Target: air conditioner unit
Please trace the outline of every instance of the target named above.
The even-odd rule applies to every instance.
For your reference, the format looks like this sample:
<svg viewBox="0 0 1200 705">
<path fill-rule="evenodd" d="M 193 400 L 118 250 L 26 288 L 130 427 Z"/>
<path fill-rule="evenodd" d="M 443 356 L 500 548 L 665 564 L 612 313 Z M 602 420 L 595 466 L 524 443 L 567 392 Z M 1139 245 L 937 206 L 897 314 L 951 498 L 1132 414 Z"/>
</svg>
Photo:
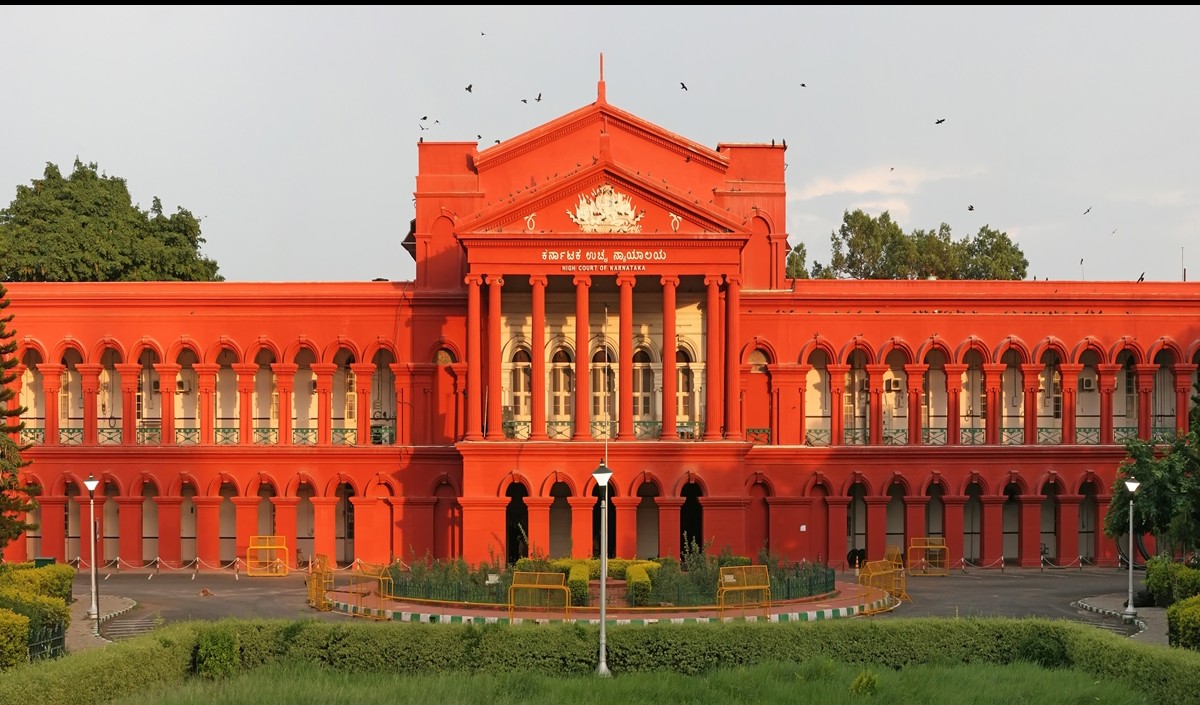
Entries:
<svg viewBox="0 0 1200 705">
<path fill-rule="evenodd" d="M 1081 379 L 1081 389 L 1084 391 L 1095 391 L 1096 387 L 1096 379 L 1092 377 L 1085 377 Z"/>
<path fill-rule="evenodd" d="M 156 394 L 160 392 L 160 381 L 156 379 L 151 382 L 152 393 Z"/>
<path fill-rule="evenodd" d="M 899 392 L 903 390 L 902 380 L 898 378 L 891 378 L 886 381 L 886 390 L 892 392 Z"/>
<path fill-rule="evenodd" d="M 176 392 L 182 394 L 191 394 L 191 385 L 189 380 L 183 379 L 176 379 Z"/>
<path fill-rule="evenodd" d="M 312 394 L 316 394 L 318 390 L 317 389 L 317 381 L 318 380 L 315 379 L 311 380 L 311 392 Z"/>
</svg>

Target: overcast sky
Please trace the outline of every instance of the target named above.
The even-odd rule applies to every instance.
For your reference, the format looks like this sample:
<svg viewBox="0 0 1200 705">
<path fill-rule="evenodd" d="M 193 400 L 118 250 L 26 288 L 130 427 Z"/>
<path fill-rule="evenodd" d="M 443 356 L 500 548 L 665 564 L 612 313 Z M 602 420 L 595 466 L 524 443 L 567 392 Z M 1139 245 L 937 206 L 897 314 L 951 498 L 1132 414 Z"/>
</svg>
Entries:
<svg viewBox="0 0 1200 705">
<path fill-rule="evenodd" d="M 1008 234 L 1028 256 L 1030 278 L 1107 280 L 1200 278 L 1200 51 L 1194 36 L 1200 20 L 1198 7 L 762 7 L 634 6 L 270 7 L 0 6 L 0 63 L 4 75 L 0 130 L 0 208 L 53 163 L 68 175 L 76 158 L 126 182 L 135 204 L 146 211 L 156 195 L 170 214 L 182 206 L 200 219 L 207 254 L 229 281 L 328 281 L 413 278 L 415 267 L 400 245 L 412 217 L 418 140 L 479 140 L 484 148 L 594 101 L 602 52 L 609 103 L 702 144 L 787 140 L 788 243 L 805 243 L 812 261 L 829 262 L 830 238 L 847 210 L 888 211 L 905 232 L 948 224 L 959 241 L 987 226 Z"/>
</svg>

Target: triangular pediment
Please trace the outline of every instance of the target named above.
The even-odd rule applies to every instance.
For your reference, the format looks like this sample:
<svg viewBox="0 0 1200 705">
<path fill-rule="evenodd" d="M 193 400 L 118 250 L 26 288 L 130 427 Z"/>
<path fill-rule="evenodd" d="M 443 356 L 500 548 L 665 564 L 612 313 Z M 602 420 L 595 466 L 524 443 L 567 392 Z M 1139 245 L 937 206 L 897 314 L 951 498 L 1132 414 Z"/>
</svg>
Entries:
<svg viewBox="0 0 1200 705">
<path fill-rule="evenodd" d="M 518 189 L 460 224 L 457 229 L 459 237 L 520 234 L 594 238 L 608 236 L 628 238 L 641 236 L 710 237 L 717 235 L 746 236 L 747 223 L 682 187 L 673 189 L 669 179 L 643 175 L 620 166 L 598 163 L 546 183 Z"/>
</svg>

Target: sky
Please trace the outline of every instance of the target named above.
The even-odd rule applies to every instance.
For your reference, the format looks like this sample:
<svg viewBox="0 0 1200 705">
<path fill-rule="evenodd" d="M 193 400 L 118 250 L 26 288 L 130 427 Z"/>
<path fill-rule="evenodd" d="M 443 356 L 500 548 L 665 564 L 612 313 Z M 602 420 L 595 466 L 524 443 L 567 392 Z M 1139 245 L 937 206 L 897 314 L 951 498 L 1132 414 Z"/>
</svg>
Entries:
<svg viewBox="0 0 1200 705">
<path fill-rule="evenodd" d="M 1016 6 L 462 6 L 5 6 L 1 7 L 0 208 L 54 163 L 67 176 L 77 159 L 127 183 L 135 205 L 146 211 L 157 196 L 168 214 L 184 207 L 200 220 L 205 254 L 228 281 L 322 281 L 411 280 L 416 266 L 401 246 L 413 215 L 418 140 L 479 141 L 482 149 L 595 101 L 601 53 L 609 103 L 701 144 L 787 141 L 788 243 L 805 245 L 809 262 L 829 263 L 831 239 L 847 211 L 886 212 L 907 233 L 949 225 L 955 241 L 973 237 L 984 226 L 1006 233 L 1027 256 L 1029 278 L 1096 281 L 1200 279 L 1200 53 L 1195 40 L 1200 7 Z"/>
</svg>

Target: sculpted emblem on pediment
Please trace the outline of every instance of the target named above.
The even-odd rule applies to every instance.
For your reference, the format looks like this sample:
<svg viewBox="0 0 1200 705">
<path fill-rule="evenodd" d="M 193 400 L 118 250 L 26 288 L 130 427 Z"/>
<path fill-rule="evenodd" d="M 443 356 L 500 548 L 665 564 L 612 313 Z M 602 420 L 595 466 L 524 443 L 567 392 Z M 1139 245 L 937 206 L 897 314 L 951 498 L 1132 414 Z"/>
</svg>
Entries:
<svg viewBox="0 0 1200 705">
<path fill-rule="evenodd" d="M 574 212 L 570 210 L 566 211 L 571 220 L 585 233 L 641 233 L 640 222 L 645 214 L 644 210 L 637 214 L 629 196 L 619 193 L 609 184 L 604 184 L 593 191 L 590 198 L 580 194 L 578 204 Z"/>
</svg>

